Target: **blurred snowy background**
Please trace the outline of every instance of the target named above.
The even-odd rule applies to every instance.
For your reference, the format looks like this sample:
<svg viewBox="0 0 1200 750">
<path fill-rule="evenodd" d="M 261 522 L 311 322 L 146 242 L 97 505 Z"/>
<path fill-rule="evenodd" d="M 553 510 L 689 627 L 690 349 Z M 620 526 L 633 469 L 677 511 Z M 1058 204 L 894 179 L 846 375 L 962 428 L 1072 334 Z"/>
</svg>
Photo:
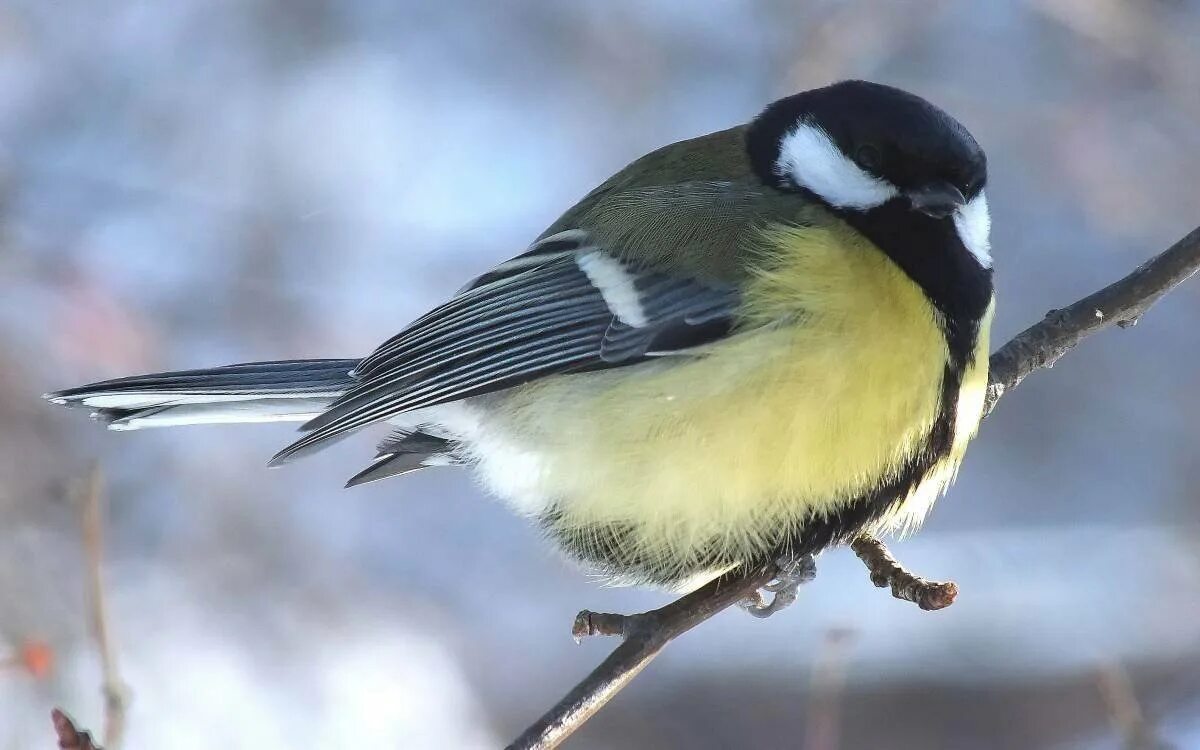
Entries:
<svg viewBox="0 0 1200 750">
<path fill-rule="evenodd" d="M 131 690 L 126 748 L 277 748 L 300 739 L 306 747 L 490 748 L 504 744 L 604 656 L 611 642 L 572 643 L 567 628 L 580 607 L 630 612 L 666 601 L 657 593 L 601 588 L 553 555 L 533 530 L 481 495 L 466 475 L 443 469 L 343 493 L 374 445 L 367 434 L 283 471 L 262 464 L 291 437 L 290 426 L 205 427 L 117 435 L 38 399 L 43 391 L 127 373 L 261 359 L 362 355 L 471 276 L 517 251 L 597 181 L 650 148 L 746 120 L 772 98 L 844 77 L 868 77 L 918 91 L 957 115 L 989 150 L 999 295 L 997 341 L 1129 270 L 1200 222 L 1200 8 L 1183 0 L 1029 0 L 1025 2 L 765 2 L 258 0 L 0 1 L 0 661 L 0 749 L 50 748 L 49 707 L 62 703 L 88 727 L 102 726 L 99 661 L 87 639 L 78 515 L 66 491 L 96 458 L 109 478 L 107 593 L 123 678 Z M 1106 332 L 1021 387 L 986 424 L 957 485 L 919 536 L 894 548 L 917 571 L 958 580 L 963 592 L 954 608 L 931 615 L 874 590 L 848 551 L 830 552 L 797 607 L 765 623 L 730 611 L 677 643 L 573 740 L 575 748 L 1123 748 L 1121 715 L 1133 699 L 1159 741 L 1177 748 L 1200 747 L 1200 352 L 1200 284 L 1175 292 L 1133 330 Z"/>
</svg>

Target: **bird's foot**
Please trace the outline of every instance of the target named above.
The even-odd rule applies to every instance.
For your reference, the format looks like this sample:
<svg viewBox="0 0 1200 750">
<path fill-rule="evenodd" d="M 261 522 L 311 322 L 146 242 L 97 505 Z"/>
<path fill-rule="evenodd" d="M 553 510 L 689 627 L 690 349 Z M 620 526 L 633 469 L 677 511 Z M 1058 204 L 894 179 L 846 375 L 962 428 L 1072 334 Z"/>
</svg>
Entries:
<svg viewBox="0 0 1200 750">
<path fill-rule="evenodd" d="M 788 607 L 797 599 L 800 586 L 813 580 L 816 575 L 815 557 L 809 554 L 796 557 L 787 556 L 776 561 L 779 570 L 775 579 L 763 587 L 763 591 L 774 594 L 770 601 L 766 601 L 762 593 L 758 591 L 739 602 L 739 606 L 754 617 L 765 618 Z"/>
</svg>

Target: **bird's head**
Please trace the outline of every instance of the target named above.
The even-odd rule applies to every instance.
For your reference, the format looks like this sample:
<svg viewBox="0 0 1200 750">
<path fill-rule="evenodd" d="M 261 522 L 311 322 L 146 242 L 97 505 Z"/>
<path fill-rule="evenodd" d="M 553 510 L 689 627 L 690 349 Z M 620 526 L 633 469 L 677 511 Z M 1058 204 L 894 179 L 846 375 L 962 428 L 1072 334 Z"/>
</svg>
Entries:
<svg viewBox="0 0 1200 750">
<path fill-rule="evenodd" d="M 753 168 L 761 180 L 775 189 L 808 194 L 842 215 L 862 214 L 886 207 L 890 212 L 902 207 L 939 221 L 951 219 L 967 247 L 986 249 L 989 221 L 984 190 L 987 178 L 986 155 L 967 129 L 948 114 L 918 96 L 895 88 L 865 81 L 846 81 L 784 98 L 769 105 L 748 128 L 746 144 Z"/>
</svg>

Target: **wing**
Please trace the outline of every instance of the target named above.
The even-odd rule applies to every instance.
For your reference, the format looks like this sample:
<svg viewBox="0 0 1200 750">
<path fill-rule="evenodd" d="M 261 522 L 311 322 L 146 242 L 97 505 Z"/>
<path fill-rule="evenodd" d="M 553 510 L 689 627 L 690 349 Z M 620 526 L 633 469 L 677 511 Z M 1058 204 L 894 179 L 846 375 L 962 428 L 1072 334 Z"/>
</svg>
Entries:
<svg viewBox="0 0 1200 750">
<path fill-rule="evenodd" d="M 691 349 L 729 335 L 740 298 L 733 282 L 671 275 L 597 243 L 593 231 L 567 230 L 541 240 L 528 251 L 478 278 L 448 302 L 426 314 L 363 360 L 352 373 L 360 381 L 303 428 L 310 433 L 279 453 L 271 463 L 281 463 L 304 454 L 348 431 L 410 411 L 505 389 L 551 375 L 632 365 L 655 356 L 688 354 Z"/>
</svg>

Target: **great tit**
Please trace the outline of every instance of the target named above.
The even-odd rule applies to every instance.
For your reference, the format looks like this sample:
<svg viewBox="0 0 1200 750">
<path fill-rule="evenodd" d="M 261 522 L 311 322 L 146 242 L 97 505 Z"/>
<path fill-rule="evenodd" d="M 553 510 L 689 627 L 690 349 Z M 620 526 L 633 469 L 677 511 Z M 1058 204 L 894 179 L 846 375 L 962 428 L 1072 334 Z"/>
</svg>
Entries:
<svg viewBox="0 0 1200 750">
<path fill-rule="evenodd" d="M 617 582 L 686 587 L 741 565 L 802 558 L 862 534 L 912 529 L 952 480 L 981 418 L 987 376 L 989 327 L 994 306 L 984 152 L 963 125 L 919 96 L 875 82 L 844 81 L 777 100 L 747 124 L 665 146 L 629 164 L 572 206 L 522 253 L 482 274 L 363 359 L 276 361 L 120 378 L 48 394 L 52 402 L 89 408 L 113 430 L 200 423 L 302 421 L 303 436 L 274 457 L 272 464 L 288 463 L 364 426 L 387 421 L 393 428 L 371 465 L 348 482 L 355 485 L 438 465 L 468 465 L 486 488 L 533 521 L 563 550 Z"/>
</svg>

